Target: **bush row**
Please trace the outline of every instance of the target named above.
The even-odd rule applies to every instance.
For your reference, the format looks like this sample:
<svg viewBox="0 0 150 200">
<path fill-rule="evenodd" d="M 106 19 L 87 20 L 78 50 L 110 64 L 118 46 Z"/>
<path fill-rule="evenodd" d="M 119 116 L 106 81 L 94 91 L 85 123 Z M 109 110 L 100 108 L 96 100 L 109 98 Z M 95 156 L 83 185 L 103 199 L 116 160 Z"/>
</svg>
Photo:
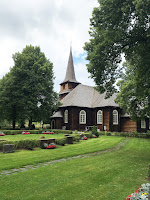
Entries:
<svg viewBox="0 0 150 200">
<path fill-rule="evenodd" d="M 32 140 L 34 139 L 30 140 L 29 139 L 27 140 L 11 141 L 0 141 L 0 150 L 4 149 L 3 148 L 3 144 L 14 144 L 16 150 L 17 149 L 26 149 L 31 150 L 37 147 L 40 147 L 40 140 Z M 55 139 L 55 143 L 58 145 L 64 146 L 66 143 L 66 137 L 61 138 Z M 71 136 L 73 137 L 73 141 L 75 141 L 79 142 L 80 138 L 79 136 L 75 135 L 76 136 Z"/>
<path fill-rule="evenodd" d="M 6 135 L 15 135 L 20 134 L 24 131 L 27 131 L 25 130 L 1 130 L 1 132 L 2 132 Z M 59 134 L 57 133 L 68 134 L 72 134 L 72 131 L 68 130 L 58 130 L 54 129 L 56 130 L 52 130 L 54 133 Z M 32 134 L 41 134 L 43 130 L 44 131 L 46 130 L 44 129 L 42 130 L 27 130 Z"/>
<path fill-rule="evenodd" d="M 142 133 L 132 132 L 134 133 L 126 132 L 106 132 L 106 135 L 109 136 L 116 136 L 129 137 L 144 138 L 150 138 L 150 133 Z M 105 135 L 105 132 L 101 132 L 103 131 L 99 132 L 99 135 Z"/>
<path fill-rule="evenodd" d="M 57 129 L 53 129 L 52 131 L 57 134 L 59 133 L 66 134 L 72 134 L 72 131 L 70 130 L 65 130 Z"/>
<path fill-rule="evenodd" d="M 14 144 L 16 150 L 17 149 L 26 149 L 31 150 L 36 147 L 39 147 L 40 143 L 39 144 L 39 140 L 20 140 L 18 141 L 1 141 L 0 144 L 0 150 L 4 149 L 3 148 L 3 144 Z"/>
</svg>

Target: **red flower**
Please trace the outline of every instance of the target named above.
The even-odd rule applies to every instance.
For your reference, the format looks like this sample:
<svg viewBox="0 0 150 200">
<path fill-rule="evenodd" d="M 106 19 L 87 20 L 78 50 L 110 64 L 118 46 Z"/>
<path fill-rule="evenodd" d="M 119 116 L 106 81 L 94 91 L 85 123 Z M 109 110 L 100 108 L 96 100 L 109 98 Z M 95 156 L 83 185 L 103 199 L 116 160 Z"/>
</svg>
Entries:
<svg viewBox="0 0 150 200">
<path fill-rule="evenodd" d="M 29 132 L 25 132 L 22 134 L 31 134 Z"/>
</svg>

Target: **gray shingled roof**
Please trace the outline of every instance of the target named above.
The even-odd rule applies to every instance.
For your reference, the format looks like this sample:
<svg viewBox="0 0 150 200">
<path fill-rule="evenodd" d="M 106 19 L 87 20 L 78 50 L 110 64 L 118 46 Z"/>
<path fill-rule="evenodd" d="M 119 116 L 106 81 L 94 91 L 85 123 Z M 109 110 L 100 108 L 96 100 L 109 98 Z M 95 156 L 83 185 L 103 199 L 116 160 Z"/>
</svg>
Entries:
<svg viewBox="0 0 150 200">
<path fill-rule="evenodd" d="M 54 113 L 52 117 L 51 115 L 51 118 L 62 118 L 63 117 L 60 111 L 58 111 Z"/>
<path fill-rule="evenodd" d="M 80 83 L 76 80 L 75 76 L 74 67 L 73 61 L 72 52 L 71 48 L 70 47 L 70 53 L 67 67 L 65 79 L 64 80 L 61 84 L 69 81 L 70 82 Z"/>
<path fill-rule="evenodd" d="M 59 95 L 63 94 L 68 93 L 73 90 L 71 89 L 66 89 L 64 90 L 59 92 Z"/>
<path fill-rule="evenodd" d="M 118 107 L 120 106 L 114 102 L 115 97 L 116 99 L 116 94 L 113 94 L 110 98 L 106 99 L 105 98 L 105 93 L 103 94 L 101 94 L 93 88 L 93 87 L 81 84 L 80 84 L 75 88 L 67 95 L 61 100 L 62 105 L 60 107 L 74 106 L 83 107 L 93 108 L 100 107 L 105 107 L 109 106 Z"/>
</svg>

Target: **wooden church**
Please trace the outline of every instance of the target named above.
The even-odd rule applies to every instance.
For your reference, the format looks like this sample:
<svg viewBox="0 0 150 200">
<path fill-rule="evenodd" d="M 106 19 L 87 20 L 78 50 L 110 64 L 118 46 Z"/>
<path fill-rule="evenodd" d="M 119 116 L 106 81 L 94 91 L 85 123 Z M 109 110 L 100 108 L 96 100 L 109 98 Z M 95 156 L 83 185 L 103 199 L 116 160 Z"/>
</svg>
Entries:
<svg viewBox="0 0 150 200">
<path fill-rule="evenodd" d="M 59 95 L 60 101 L 62 105 L 59 108 L 57 112 L 55 112 L 51 118 L 51 127 L 54 129 L 80 130 L 87 130 L 91 129 L 91 127 L 95 125 L 100 131 L 104 131 L 104 130 L 108 131 L 127 132 L 134 132 L 136 131 L 141 132 L 145 132 L 149 127 L 149 120 L 141 120 L 140 122 L 132 121 L 127 113 L 124 112 L 114 100 L 117 94 L 112 95 L 109 99 L 105 99 L 105 94 L 101 94 L 91 86 L 80 84 L 76 79 L 75 74 L 72 54 L 72 50 L 70 48 L 70 53 L 67 68 L 66 75 L 64 81 L 60 85 L 60 90 Z"/>
</svg>

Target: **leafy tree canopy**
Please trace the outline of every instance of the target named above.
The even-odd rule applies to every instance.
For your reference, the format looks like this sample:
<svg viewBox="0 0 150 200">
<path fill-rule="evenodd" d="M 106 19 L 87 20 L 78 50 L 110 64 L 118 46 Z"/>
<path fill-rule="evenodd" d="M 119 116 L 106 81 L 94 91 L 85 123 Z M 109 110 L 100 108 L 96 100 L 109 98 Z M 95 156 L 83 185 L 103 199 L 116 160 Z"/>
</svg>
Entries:
<svg viewBox="0 0 150 200">
<path fill-rule="evenodd" d="M 58 98 L 56 93 L 54 92 L 53 87 L 54 83 L 53 82 L 54 78 L 53 69 L 53 64 L 46 58 L 44 53 L 42 53 L 39 47 L 35 47 L 30 45 L 23 49 L 22 53 L 16 53 L 13 55 L 14 65 L 8 74 L 7 73 L 0 82 L 0 89 L 1 87 L 0 98 L 1 110 L 3 110 L 3 116 L 8 119 L 12 119 L 14 121 L 23 121 L 28 118 L 32 124 L 32 119 L 36 120 L 40 120 L 47 121 L 50 117 L 53 111 L 57 106 L 58 102 Z M 7 102 L 7 106 L 3 106 L 6 104 Z"/>
<path fill-rule="evenodd" d="M 132 69 L 136 74 L 136 79 L 139 82 L 134 82 L 134 84 L 130 87 L 134 87 L 135 83 L 141 84 L 135 87 L 141 87 L 140 92 L 142 91 L 143 83 L 144 85 L 144 89 L 148 86 L 149 88 L 150 62 L 150 0 L 98 0 L 100 5 L 96 8 L 94 8 L 93 13 L 91 20 L 90 32 L 89 33 L 91 38 L 89 42 L 85 43 L 84 49 L 87 51 L 87 60 L 89 60 L 89 64 L 87 64 L 87 68 L 95 82 L 98 86 L 100 92 L 107 91 L 108 96 L 109 95 L 116 91 L 114 86 L 117 78 L 120 77 L 120 69 L 119 65 L 122 59 L 122 55 L 124 55 L 126 60 L 132 68 Z"/>
</svg>

